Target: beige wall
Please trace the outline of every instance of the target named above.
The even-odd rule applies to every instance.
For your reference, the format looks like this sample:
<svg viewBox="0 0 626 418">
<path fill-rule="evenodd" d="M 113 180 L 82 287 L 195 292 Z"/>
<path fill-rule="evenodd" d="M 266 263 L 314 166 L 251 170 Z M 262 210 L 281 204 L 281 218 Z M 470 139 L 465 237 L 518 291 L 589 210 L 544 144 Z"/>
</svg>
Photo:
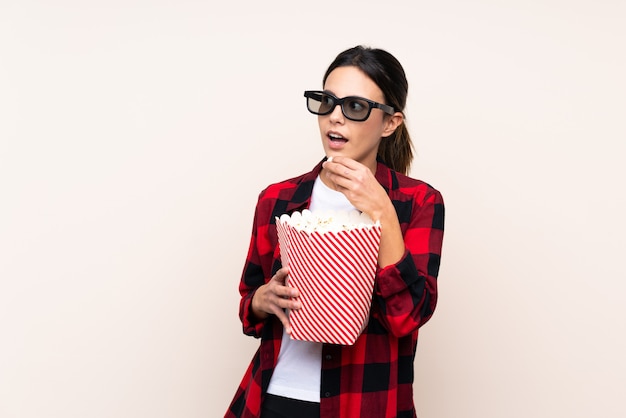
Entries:
<svg viewBox="0 0 626 418">
<path fill-rule="evenodd" d="M 416 363 L 416 400 L 422 418 L 624 417 L 626 410 L 622 401 L 626 373 L 624 325 L 625 173 L 623 168 L 626 108 L 624 2 L 542 0 L 409 2 L 353 1 L 224 3 L 219 7 L 201 1 L 3 1 L 0 5 L 0 418 L 215 417 L 222 415 L 258 342 L 242 335 L 237 316 L 237 285 L 245 257 L 256 196 L 266 184 L 306 171 L 322 157 L 315 119 L 305 111 L 302 90 L 319 87 L 322 73 L 336 53 L 359 42 L 388 49 L 404 63 L 411 86 L 407 117 L 418 152 L 412 173 L 442 190 L 448 207 L 438 311 L 422 331 Z"/>
</svg>

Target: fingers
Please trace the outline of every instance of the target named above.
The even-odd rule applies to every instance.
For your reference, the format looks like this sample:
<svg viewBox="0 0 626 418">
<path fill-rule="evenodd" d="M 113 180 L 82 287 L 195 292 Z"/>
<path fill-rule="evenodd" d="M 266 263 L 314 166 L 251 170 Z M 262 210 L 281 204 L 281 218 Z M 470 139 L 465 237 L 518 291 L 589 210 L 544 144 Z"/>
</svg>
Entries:
<svg viewBox="0 0 626 418">
<path fill-rule="evenodd" d="M 346 167 L 337 163 L 331 162 L 330 164 L 328 161 L 323 164 L 324 174 L 330 181 L 334 187 L 335 190 L 340 191 L 349 187 L 351 182 L 350 175 L 350 170 Z"/>
<path fill-rule="evenodd" d="M 334 179 L 339 180 L 342 178 L 349 180 L 353 180 L 362 181 L 370 171 L 366 166 L 348 157 L 332 157 L 323 163 L 323 167 L 326 171 L 326 175 Z"/>
<path fill-rule="evenodd" d="M 296 299 L 299 297 L 299 293 L 297 289 L 286 285 L 286 281 L 289 271 L 287 267 L 284 267 L 276 272 L 270 283 L 274 282 L 273 286 L 270 285 L 273 293 L 272 309 L 277 318 L 280 320 L 287 334 L 291 334 L 291 328 L 286 310 L 296 310 L 301 308 L 301 303 Z"/>
<path fill-rule="evenodd" d="M 336 191 L 343 193 L 353 206 L 360 211 L 365 213 L 373 219 L 379 219 L 381 211 L 388 205 L 389 198 L 386 192 L 377 180 L 371 170 L 364 165 L 350 158 L 338 156 L 324 162 L 322 174 Z"/>
<path fill-rule="evenodd" d="M 286 283 L 286 280 L 288 276 L 288 267 L 283 267 L 277 271 L 271 279 L 271 280 L 279 283 L 283 285 L 287 284 Z"/>
<path fill-rule="evenodd" d="M 355 170 L 364 165 L 351 158 L 348 157 L 336 156 L 333 157 L 329 157 L 324 163 L 324 167 L 327 164 L 338 164 L 350 169 Z"/>
<path fill-rule="evenodd" d="M 291 334 L 291 328 L 287 314 L 283 311 L 282 310 L 278 310 L 275 314 L 276 316 L 281 322 L 287 334 Z"/>
<path fill-rule="evenodd" d="M 353 197 L 347 194 L 353 192 L 359 193 L 358 190 L 365 190 L 372 181 L 376 181 L 370 170 L 365 166 L 347 157 L 335 157 L 330 161 L 327 160 L 323 165 L 324 171 L 322 174 L 333 184 L 335 190 L 342 192 L 349 198 Z"/>
<path fill-rule="evenodd" d="M 285 285 L 289 271 L 287 267 L 279 269 L 269 282 L 259 288 L 255 294 L 252 301 L 253 309 L 257 312 L 263 312 L 264 314 L 258 317 L 265 318 L 269 314 L 275 315 L 282 323 L 287 333 L 291 332 L 288 315 L 285 310 L 297 310 L 301 308 L 301 303 L 298 299 L 300 295 L 299 291 L 292 287 Z"/>
<path fill-rule="evenodd" d="M 286 285 L 286 280 L 289 272 L 288 267 L 284 267 L 279 270 L 275 274 L 270 282 L 270 286 L 273 286 L 273 290 L 278 296 L 286 298 L 295 298 L 299 297 L 299 293 L 297 289 Z M 274 281 L 274 286 L 272 283 Z"/>
<path fill-rule="evenodd" d="M 342 159 L 341 157 L 330 157 L 327 161 L 323 163 L 323 167 L 326 171 L 328 176 L 330 174 L 340 175 L 342 173 L 346 178 L 349 174 L 349 167 L 346 165 L 341 163 Z M 345 157 L 343 160 L 347 160 Z"/>
</svg>

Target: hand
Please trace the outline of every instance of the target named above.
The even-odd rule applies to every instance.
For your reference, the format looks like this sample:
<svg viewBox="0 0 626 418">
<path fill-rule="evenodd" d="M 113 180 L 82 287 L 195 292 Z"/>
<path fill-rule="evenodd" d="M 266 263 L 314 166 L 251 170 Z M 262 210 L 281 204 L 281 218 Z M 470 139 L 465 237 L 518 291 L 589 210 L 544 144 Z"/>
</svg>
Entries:
<svg viewBox="0 0 626 418">
<path fill-rule="evenodd" d="M 365 213 L 374 221 L 379 221 L 382 228 L 378 259 L 381 268 L 398 262 L 404 254 L 405 250 L 404 239 L 395 208 L 386 191 L 376 179 L 371 170 L 364 165 L 348 157 L 333 157 L 331 161 L 324 161 L 322 175 L 334 186 L 335 190 L 343 193 L 354 207 Z"/>
<path fill-rule="evenodd" d="M 256 316 L 263 320 L 272 314 L 276 315 L 283 325 L 287 334 L 291 334 L 291 330 L 287 314 L 285 313 L 284 309 L 296 310 L 301 308 L 301 303 L 298 299 L 300 293 L 297 289 L 285 285 L 288 274 L 288 268 L 284 267 L 278 270 L 268 283 L 258 288 L 253 297 L 252 302 L 252 309 Z"/>
<path fill-rule="evenodd" d="M 331 183 L 331 187 L 344 194 L 354 207 L 370 216 L 373 221 L 380 220 L 384 212 L 392 208 L 391 201 L 383 187 L 379 183 L 370 169 L 366 166 L 350 158 L 338 156 L 328 160 L 323 163 L 323 171 L 322 175 L 327 179 L 326 184 Z"/>
</svg>

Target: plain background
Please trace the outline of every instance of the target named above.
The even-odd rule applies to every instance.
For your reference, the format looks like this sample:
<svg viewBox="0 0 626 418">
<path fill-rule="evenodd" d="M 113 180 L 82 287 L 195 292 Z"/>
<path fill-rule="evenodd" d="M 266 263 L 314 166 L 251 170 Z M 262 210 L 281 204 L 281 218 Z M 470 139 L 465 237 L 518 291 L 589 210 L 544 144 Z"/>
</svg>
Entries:
<svg viewBox="0 0 626 418">
<path fill-rule="evenodd" d="M 322 74 L 337 53 L 358 43 L 387 49 L 403 63 L 410 83 L 407 122 L 417 149 L 412 175 L 427 181 L 444 193 L 447 211 L 439 306 L 432 320 L 422 328 L 416 363 L 415 401 L 421 418 L 625 417 L 625 224 L 624 171 L 626 103 L 626 4 L 622 1 L 509 0 L 505 1 L 365 1 L 267 2 L 0 0 L 0 418 L 222 417 L 258 342 L 240 333 L 237 286 L 246 255 L 255 200 L 266 185 L 307 171 L 323 157 L 316 119 L 306 112 L 302 90 L 320 88 Z"/>
</svg>

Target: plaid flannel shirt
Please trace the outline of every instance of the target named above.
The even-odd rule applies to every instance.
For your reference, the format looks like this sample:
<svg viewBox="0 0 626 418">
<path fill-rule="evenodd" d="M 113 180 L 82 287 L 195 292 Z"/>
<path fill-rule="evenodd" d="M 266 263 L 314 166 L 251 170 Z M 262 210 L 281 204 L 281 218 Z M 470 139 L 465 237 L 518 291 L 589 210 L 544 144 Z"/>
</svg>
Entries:
<svg viewBox="0 0 626 418">
<path fill-rule="evenodd" d="M 377 269 L 372 305 L 368 324 L 353 346 L 324 344 L 322 351 L 320 418 L 416 418 L 413 396 L 414 361 L 419 329 L 433 314 L 437 298 L 437 278 L 440 262 L 444 222 L 444 206 L 441 194 L 429 185 L 391 170 L 379 161 L 375 177 L 388 193 L 397 212 L 405 242 L 405 254 L 397 264 Z M 256 208 L 250 246 L 239 289 L 241 294 L 240 313 L 244 333 L 261 339 L 259 350 L 255 354 L 224 417 L 256 418 L 260 416 L 262 403 L 279 354 L 283 329 L 282 324 L 273 315 L 259 322 L 251 312 L 251 302 L 256 289 L 267 282 L 281 266 L 275 220 L 276 216 L 308 208 L 315 179 L 321 170 L 321 161 L 311 172 L 270 186 L 261 192 Z"/>
</svg>

